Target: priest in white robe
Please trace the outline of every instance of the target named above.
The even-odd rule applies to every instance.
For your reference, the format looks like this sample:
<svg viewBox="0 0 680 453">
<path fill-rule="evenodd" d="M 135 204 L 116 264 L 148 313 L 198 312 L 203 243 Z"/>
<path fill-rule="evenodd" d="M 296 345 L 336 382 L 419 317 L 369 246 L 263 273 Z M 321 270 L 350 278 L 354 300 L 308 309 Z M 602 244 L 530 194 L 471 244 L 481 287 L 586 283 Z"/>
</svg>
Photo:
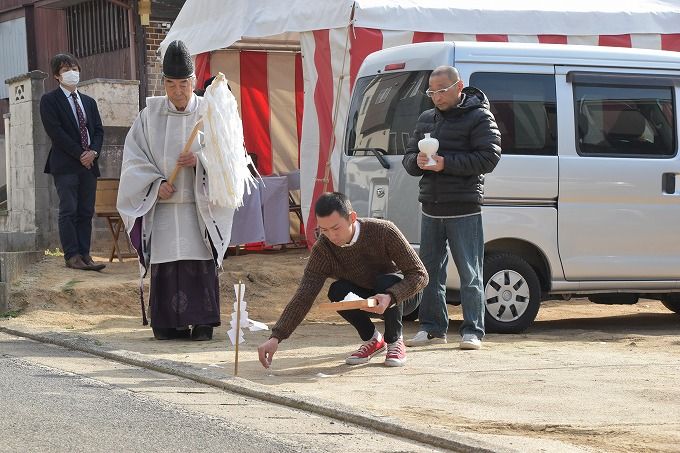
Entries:
<svg viewBox="0 0 680 453">
<path fill-rule="evenodd" d="M 155 339 L 162 340 L 191 337 L 194 341 L 212 339 L 213 327 L 220 325 L 219 288 L 217 270 L 221 265 L 229 243 L 234 209 L 219 207 L 209 201 L 210 181 L 197 152 L 201 150 L 199 141 L 195 140 L 187 154 L 180 154 L 199 118 L 199 109 L 204 99 L 193 94 L 195 80 L 193 64 L 186 46 L 180 41 L 174 41 L 168 46 L 163 63 L 163 84 L 166 92 L 165 96 L 147 98 L 147 105 L 139 114 L 129 132 L 125 142 L 117 206 L 133 244 L 138 252 L 143 275 L 151 268 L 150 298 L 149 302 L 151 325 Z M 181 167 L 173 184 L 168 181 L 176 166 Z M 146 320 L 142 298 L 142 309 L 145 324 Z"/>
</svg>

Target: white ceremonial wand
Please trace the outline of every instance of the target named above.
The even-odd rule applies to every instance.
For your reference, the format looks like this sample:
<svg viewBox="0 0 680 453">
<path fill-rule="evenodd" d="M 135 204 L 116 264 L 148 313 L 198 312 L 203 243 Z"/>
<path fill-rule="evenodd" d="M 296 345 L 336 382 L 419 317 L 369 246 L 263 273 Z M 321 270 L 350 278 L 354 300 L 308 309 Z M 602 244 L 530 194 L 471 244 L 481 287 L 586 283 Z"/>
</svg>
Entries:
<svg viewBox="0 0 680 453">
<path fill-rule="evenodd" d="M 232 314 L 230 323 L 231 329 L 227 332 L 228 337 L 235 349 L 234 372 L 234 376 L 238 375 L 239 344 L 245 343 L 242 328 L 247 327 L 251 331 L 268 330 L 267 325 L 263 323 L 249 319 L 247 308 L 247 303 L 245 299 L 245 285 L 239 279 L 239 283 L 234 285 L 236 297 L 236 301 L 233 305 L 234 310 Z"/>
<path fill-rule="evenodd" d="M 242 288 L 242 283 L 240 279 L 238 284 L 237 299 L 237 303 L 236 312 L 237 310 L 236 318 L 237 334 L 235 335 L 236 339 L 235 348 L 234 376 L 238 376 L 238 365 L 239 349 L 240 337 L 242 333 L 240 327 L 241 306 Z"/>
</svg>

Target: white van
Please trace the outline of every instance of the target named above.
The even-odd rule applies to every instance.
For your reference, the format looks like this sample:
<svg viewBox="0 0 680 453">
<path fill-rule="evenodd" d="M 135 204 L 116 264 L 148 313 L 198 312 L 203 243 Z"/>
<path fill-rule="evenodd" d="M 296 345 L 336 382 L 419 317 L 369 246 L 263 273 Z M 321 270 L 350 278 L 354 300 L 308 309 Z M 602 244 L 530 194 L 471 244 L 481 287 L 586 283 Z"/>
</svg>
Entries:
<svg viewBox="0 0 680 453">
<path fill-rule="evenodd" d="M 425 95 L 431 70 L 440 65 L 456 66 L 466 86 L 476 86 L 487 95 L 502 135 L 502 157 L 496 169 L 486 177 L 483 216 L 485 243 L 484 279 L 486 298 L 486 327 L 489 332 L 519 332 L 527 328 L 535 318 L 542 300 L 584 295 L 599 304 L 632 304 L 642 296 L 661 300 L 671 311 L 680 312 L 680 162 L 678 132 L 680 85 L 680 54 L 673 52 L 582 46 L 496 43 L 440 42 L 393 47 L 369 55 L 361 66 L 352 95 L 341 160 L 339 189 L 348 195 L 359 215 L 393 220 L 416 249 L 420 240 L 420 208 L 418 198 L 418 179 L 405 173 L 401 160 L 420 113 L 433 105 Z M 448 283 L 450 299 L 457 299 L 458 274 L 449 258 Z"/>
</svg>

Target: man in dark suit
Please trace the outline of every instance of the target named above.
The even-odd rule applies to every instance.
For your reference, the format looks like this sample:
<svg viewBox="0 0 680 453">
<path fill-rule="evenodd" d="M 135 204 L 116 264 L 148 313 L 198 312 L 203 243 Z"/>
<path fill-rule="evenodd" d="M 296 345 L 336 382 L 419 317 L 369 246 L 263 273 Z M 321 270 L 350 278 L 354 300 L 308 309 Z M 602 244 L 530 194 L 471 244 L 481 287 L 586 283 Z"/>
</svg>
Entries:
<svg viewBox="0 0 680 453">
<path fill-rule="evenodd" d="M 52 175 L 59 198 L 59 233 L 67 268 L 98 271 L 104 268 L 104 264 L 95 263 L 90 256 L 90 244 L 96 192 L 97 178 L 100 174 L 97 160 L 102 146 L 104 132 L 96 101 L 92 98 L 78 92 L 76 87 L 79 81 L 80 67 L 75 57 L 68 54 L 58 54 L 52 58 L 50 64 L 53 77 L 61 84 L 58 88 L 42 96 L 40 103 L 41 119 L 52 144 L 44 172 Z"/>
</svg>

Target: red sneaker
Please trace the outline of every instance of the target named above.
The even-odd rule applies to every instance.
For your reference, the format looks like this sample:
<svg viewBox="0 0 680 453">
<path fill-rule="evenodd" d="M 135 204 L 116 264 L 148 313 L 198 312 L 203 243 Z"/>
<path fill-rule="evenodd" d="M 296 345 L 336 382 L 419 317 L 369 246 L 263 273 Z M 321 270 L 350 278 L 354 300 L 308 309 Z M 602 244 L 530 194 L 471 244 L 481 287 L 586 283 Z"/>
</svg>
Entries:
<svg viewBox="0 0 680 453">
<path fill-rule="evenodd" d="M 380 340 L 372 339 L 366 342 L 361 346 L 345 360 L 346 364 L 351 365 L 361 364 L 366 363 L 370 360 L 372 356 L 384 350 L 386 344 L 383 338 L 381 336 Z"/>
<path fill-rule="evenodd" d="M 406 359 L 405 346 L 403 340 L 403 338 L 399 338 L 396 342 L 387 344 L 387 352 L 385 362 L 384 361 L 385 366 L 394 367 L 400 367 L 405 365 Z"/>
</svg>

